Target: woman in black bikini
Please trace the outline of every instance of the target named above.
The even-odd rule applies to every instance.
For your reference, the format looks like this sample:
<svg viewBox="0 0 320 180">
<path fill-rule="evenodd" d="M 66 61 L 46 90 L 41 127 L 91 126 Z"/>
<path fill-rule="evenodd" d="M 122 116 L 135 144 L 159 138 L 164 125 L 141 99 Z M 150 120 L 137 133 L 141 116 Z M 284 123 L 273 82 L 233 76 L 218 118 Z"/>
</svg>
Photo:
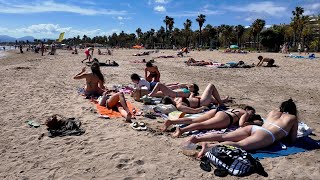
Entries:
<svg viewBox="0 0 320 180">
<path fill-rule="evenodd" d="M 154 66 L 150 61 L 146 63 L 145 74 L 145 79 L 149 82 L 160 82 L 160 73 L 157 66 Z M 149 71 L 149 75 L 147 75 L 148 73 Z"/>
<path fill-rule="evenodd" d="M 190 93 L 190 97 L 175 98 L 175 99 L 168 97 L 168 96 L 164 98 L 162 102 L 165 104 L 172 104 L 176 106 L 178 110 L 187 113 L 194 114 L 202 112 L 205 109 L 207 109 L 207 106 L 211 104 L 211 103 L 218 104 L 218 106 L 224 106 L 224 103 L 228 102 L 229 100 L 227 96 L 226 98 L 221 100 L 220 96 L 216 88 L 213 84 L 209 84 L 206 88 L 201 96 L 201 97 L 196 95 L 198 94 Z"/>
<path fill-rule="evenodd" d="M 210 129 L 219 129 L 226 128 L 234 124 L 238 124 L 242 126 L 252 117 L 253 117 L 255 113 L 255 109 L 249 106 L 247 106 L 243 109 L 229 109 L 224 111 L 218 108 L 210 111 L 199 117 L 194 119 L 188 118 L 183 118 L 176 120 L 167 120 L 164 124 L 164 126 L 162 130 L 165 131 L 170 125 L 175 124 L 189 124 L 189 125 L 185 127 L 180 129 L 181 128 L 177 127 L 176 131 L 173 135 L 173 137 L 177 137 L 181 135 L 183 133 L 189 131 L 197 130 Z"/>
</svg>

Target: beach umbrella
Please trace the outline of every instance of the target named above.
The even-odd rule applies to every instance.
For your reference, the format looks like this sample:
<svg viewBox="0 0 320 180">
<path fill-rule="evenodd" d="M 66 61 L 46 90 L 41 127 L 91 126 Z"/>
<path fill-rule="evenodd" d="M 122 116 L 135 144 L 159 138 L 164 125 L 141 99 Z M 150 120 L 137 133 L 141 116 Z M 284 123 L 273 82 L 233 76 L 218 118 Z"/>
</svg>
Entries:
<svg viewBox="0 0 320 180">
<path fill-rule="evenodd" d="M 131 48 L 137 49 L 141 49 L 145 47 L 138 45 L 136 45 Z"/>
<path fill-rule="evenodd" d="M 234 49 L 239 48 L 237 45 L 230 45 L 230 48 Z"/>
</svg>

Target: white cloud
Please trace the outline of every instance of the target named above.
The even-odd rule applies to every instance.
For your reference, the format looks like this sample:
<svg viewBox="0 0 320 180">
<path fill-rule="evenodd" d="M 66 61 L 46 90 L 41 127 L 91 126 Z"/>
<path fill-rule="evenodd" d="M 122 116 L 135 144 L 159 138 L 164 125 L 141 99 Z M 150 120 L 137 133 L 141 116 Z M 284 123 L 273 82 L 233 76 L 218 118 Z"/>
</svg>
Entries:
<svg viewBox="0 0 320 180">
<path fill-rule="evenodd" d="M 67 38 L 73 37 L 78 35 L 83 36 L 84 34 L 90 37 L 97 36 L 111 35 L 112 33 L 116 32 L 116 33 L 121 31 L 117 29 L 112 29 L 108 31 L 104 31 L 100 29 L 80 29 L 82 30 L 71 28 L 73 27 L 62 27 L 58 24 L 35 24 L 37 25 L 33 25 L 26 27 L 14 29 L 11 29 L 0 27 L 0 34 L 4 33 L 9 35 L 11 36 L 20 37 L 30 35 L 35 37 L 36 38 L 57 38 L 58 36 L 61 32 L 65 32 L 66 39 Z"/>
<path fill-rule="evenodd" d="M 118 11 L 118 10 L 107 9 L 85 8 L 79 6 L 61 3 L 56 3 L 55 1 L 49 0 L 45 0 L 47 1 L 42 1 L 27 3 L 11 1 L 0 1 L 0 5 L 2 6 L 0 9 L 0 13 L 17 14 L 41 13 L 48 12 L 65 12 L 78 14 L 85 15 L 99 15 L 97 14 L 106 15 L 123 15 L 127 13 L 127 12 L 122 10 Z"/>
<path fill-rule="evenodd" d="M 166 8 L 163 6 L 157 6 L 153 8 L 155 9 L 154 10 L 158 12 L 166 12 Z"/>
<path fill-rule="evenodd" d="M 250 4 L 243 6 L 231 6 L 223 8 L 232 11 L 241 12 L 245 12 L 261 14 L 261 13 L 270 15 L 271 16 L 281 16 L 286 13 L 287 9 L 286 7 L 277 5 L 273 2 L 268 1 L 264 1 L 262 2 L 250 3 Z"/>
<path fill-rule="evenodd" d="M 265 25 L 265 28 L 269 28 L 273 26 L 271 25 Z"/>
<path fill-rule="evenodd" d="M 252 17 L 249 17 L 245 18 L 245 21 L 249 21 L 249 22 L 253 21 L 253 18 Z"/>
<path fill-rule="evenodd" d="M 169 13 L 168 12 L 169 16 L 178 17 L 192 17 L 197 16 L 201 14 L 203 14 L 207 16 L 212 15 L 223 14 L 223 12 L 222 11 L 206 10 L 202 10 L 200 11 L 185 11 L 179 12 Z"/>
<path fill-rule="evenodd" d="M 155 0 L 155 3 L 164 4 L 166 4 L 170 1 L 168 0 Z"/>
<path fill-rule="evenodd" d="M 304 14 L 305 15 L 316 15 L 320 13 L 320 3 L 315 3 L 310 5 L 306 5 L 304 9 L 305 9 Z"/>
</svg>

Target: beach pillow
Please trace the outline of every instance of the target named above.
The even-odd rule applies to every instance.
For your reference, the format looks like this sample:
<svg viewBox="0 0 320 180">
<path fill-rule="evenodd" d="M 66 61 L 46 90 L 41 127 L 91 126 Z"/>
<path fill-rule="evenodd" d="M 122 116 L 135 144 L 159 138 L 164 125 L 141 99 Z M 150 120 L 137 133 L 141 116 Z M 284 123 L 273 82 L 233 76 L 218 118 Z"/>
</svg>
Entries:
<svg viewBox="0 0 320 180">
<path fill-rule="evenodd" d="M 171 120 L 175 120 L 181 118 L 183 118 L 184 117 L 186 113 L 179 111 L 174 111 L 168 114 L 168 119 Z"/>
<path fill-rule="evenodd" d="M 168 114 L 174 111 L 177 111 L 176 107 L 174 105 L 170 104 L 166 105 L 162 104 L 158 104 L 158 106 L 157 104 L 155 108 L 154 106 L 154 111 L 162 114 Z"/>
</svg>

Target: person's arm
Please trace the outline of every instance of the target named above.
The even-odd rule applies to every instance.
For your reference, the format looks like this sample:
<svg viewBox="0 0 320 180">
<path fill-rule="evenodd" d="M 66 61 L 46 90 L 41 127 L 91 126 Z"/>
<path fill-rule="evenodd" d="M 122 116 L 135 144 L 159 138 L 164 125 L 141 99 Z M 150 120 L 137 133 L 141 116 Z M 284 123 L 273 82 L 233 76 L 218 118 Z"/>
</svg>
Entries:
<svg viewBox="0 0 320 180">
<path fill-rule="evenodd" d="M 196 95 L 192 92 L 190 92 L 190 94 L 189 98 L 194 98 L 195 96 Z"/>
<path fill-rule="evenodd" d="M 147 79 L 147 72 L 148 72 L 147 68 L 145 68 L 145 79 Z"/>
<path fill-rule="evenodd" d="M 291 129 L 290 130 L 289 135 L 287 137 L 289 138 L 287 138 L 289 142 L 290 143 L 294 143 L 296 141 L 298 128 L 298 122 L 295 118 L 294 121 L 294 123 Z"/>
<path fill-rule="evenodd" d="M 261 59 L 257 65 L 257 67 L 261 66 L 263 62 L 263 58 L 262 61 Z"/>
<path fill-rule="evenodd" d="M 154 68 L 156 68 L 156 72 L 158 77 L 159 80 L 160 78 L 160 71 L 159 71 L 157 66 Z"/>
<path fill-rule="evenodd" d="M 84 74 L 86 70 L 86 67 L 84 67 L 81 72 L 74 76 L 73 79 L 82 79 L 86 78 L 87 74 Z"/>
<path fill-rule="evenodd" d="M 104 91 L 108 91 L 108 90 L 104 85 L 104 84 L 100 79 L 98 83 L 100 88 Z"/>
<path fill-rule="evenodd" d="M 249 120 L 249 115 L 247 112 L 245 113 L 240 117 L 239 124 L 240 127 L 243 127 L 249 124 L 245 123 Z"/>
<path fill-rule="evenodd" d="M 186 113 L 195 114 L 199 113 L 206 109 L 208 107 L 193 108 L 188 107 L 183 105 L 178 105 L 177 108 L 178 110 Z"/>
</svg>

